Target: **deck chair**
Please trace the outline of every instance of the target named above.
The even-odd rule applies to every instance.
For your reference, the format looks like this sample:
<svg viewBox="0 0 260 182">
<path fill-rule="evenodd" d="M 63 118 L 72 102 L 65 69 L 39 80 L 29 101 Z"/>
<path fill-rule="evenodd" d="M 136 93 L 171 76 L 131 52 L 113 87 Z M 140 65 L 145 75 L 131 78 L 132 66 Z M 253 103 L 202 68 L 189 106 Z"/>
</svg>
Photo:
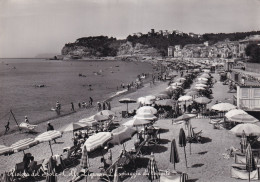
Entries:
<svg viewBox="0 0 260 182">
<path fill-rule="evenodd" d="M 159 182 L 186 182 L 188 179 L 188 174 L 180 172 L 173 173 L 171 172 L 170 171 L 169 175 L 160 175 Z M 161 172 L 166 172 L 163 170 L 158 170 Z"/>
<path fill-rule="evenodd" d="M 234 178 L 240 179 L 247 180 L 249 179 L 249 173 L 246 169 L 246 166 L 245 165 L 237 164 L 233 164 L 231 167 L 231 177 Z M 258 180 L 259 178 L 259 168 L 257 168 L 257 169 L 251 172 L 250 173 L 250 179 L 252 180 Z"/>
<path fill-rule="evenodd" d="M 146 143 L 151 144 L 155 144 L 155 145 L 159 143 L 159 139 L 158 134 L 159 134 L 159 130 L 153 130 L 153 132 L 149 135 L 148 142 Z"/>
<path fill-rule="evenodd" d="M 63 149 L 63 154 L 61 155 L 63 163 L 64 168 L 68 168 L 74 165 L 79 157 L 80 157 L 80 155 L 77 150 L 78 150 L 78 147 L 72 146 L 73 147 L 68 147 Z"/>
<path fill-rule="evenodd" d="M 24 162 L 19 162 L 21 163 L 17 163 L 15 166 L 15 168 L 13 172 L 12 173 L 13 177 L 14 175 L 14 180 L 18 180 L 19 182 L 19 180 L 27 178 L 27 176 L 25 174 Z"/>
<path fill-rule="evenodd" d="M 194 133 L 192 137 L 187 137 L 187 141 L 190 143 L 194 142 L 201 143 L 201 138 L 202 130 L 198 132 L 194 132 L 193 128 L 192 127 L 193 133 Z"/>
<path fill-rule="evenodd" d="M 235 156 L 235 163 L 237 164 L 241 164 L 246 165 L 246 158 L 245 154 L 240 153 L 236 153 Z M 258 157 L 254 157 L 256 164 L 258 164 Z"/>
</svg>

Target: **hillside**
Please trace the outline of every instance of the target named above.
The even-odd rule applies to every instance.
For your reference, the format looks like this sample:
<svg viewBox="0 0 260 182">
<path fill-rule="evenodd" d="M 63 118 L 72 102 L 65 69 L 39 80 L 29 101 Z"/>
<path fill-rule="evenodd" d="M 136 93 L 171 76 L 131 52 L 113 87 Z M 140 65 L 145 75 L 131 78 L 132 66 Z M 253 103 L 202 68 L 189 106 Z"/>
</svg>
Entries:
<svg viewBox="0 0 260 182">
<path fill-rule="evenodd" d="M 166 56 L 168 46 L 180 45 L 184 46 L 188 44 L 200 44 L 207 41 L 211 44 L 228 39 L 231 41 L 235 41 L 243 39 L 248 36 L 253 35 L 260 34 L 260 31 L 254 31 L 250 32 L 226 33 L 221 33 L 215 34 L 211 33 L 205 34 L 199 37 L 192 37 L 185 33 L 181 34 L 172 33 L 165 36 L 166 35 L 156 33 L 152 34 L 150 32 L 147 34 L 143 34 L 140 36 L 133 35 L 129 35 L 125 40 L 117 40 L 116 38 L 104 36 L 89 37 L 85 37 L 77 39 L 74 43 L 68 43 L 62 48 L 61 53 L 64 57 L 75 59 L 80 59 L 86 57 L 96 57 L 119 56 L 127 55 L 134 56 Z"/>
</svg>

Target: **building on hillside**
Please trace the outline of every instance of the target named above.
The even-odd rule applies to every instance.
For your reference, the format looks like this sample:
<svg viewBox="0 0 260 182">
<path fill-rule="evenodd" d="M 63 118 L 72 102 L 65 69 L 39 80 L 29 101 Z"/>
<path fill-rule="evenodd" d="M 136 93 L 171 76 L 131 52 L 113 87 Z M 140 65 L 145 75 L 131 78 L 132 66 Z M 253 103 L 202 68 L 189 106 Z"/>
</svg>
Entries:
<svg viewBox="0 0 260 182">
<path fill-rule="evenodd" d="M 228 76 L 229 79 L 235 84 L 236 84 L 237 92 L 234 96 L 233 99 L 234 104 L 240 109 L 242 109 L 248 112 L 255 113 L 252 115 L 258 114 L 258 119 L 260 115 L 259 113 L 260 109 L 260 74 L 256 73 L 248 72 L 241 69 L 231 69 L 231 71 Z"/>
<path fill-rule="evenodd" d="M 260 44 L 260 35 L 254 35 L 247 37 L 243 40 L 239 41 L 239 57 L 243 58 L 247 58 L 245 52 L 246 47 L 250 44 Z"/>
<path fill-rule="evenodd" d="M 174 47 L 173 46 L 169 46 L 168 49 L 168 57 L 173 57 L 174 55 Z"/>
<path fill-rule="evenodd" d="M 209 42 L 207 41 L 206 40 L 203 44 L 206 46 L 209 46 Z"/>
</svg>

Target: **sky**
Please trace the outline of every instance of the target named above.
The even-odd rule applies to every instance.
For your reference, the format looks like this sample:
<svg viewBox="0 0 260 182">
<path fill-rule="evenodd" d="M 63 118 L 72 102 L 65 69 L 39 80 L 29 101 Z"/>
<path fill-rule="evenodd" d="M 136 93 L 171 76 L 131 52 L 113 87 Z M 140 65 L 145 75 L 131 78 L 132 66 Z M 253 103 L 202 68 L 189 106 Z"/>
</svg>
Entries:
<svg viewBox="0 0 260 182">
<path fill-rule="evenodd" d="M 260 30 L 260 0 L 0 0 L 0 57 L 33 57 L 47 53 L 60 54 L 61 50 L 65 43 L 74 42 L 77 38 L 91 36 L 97 36 L 101 35 L 112 36 L 121 39 L 125 38 L 130 34 L 137 32 L 147 33 L 153 27 L 155 31 L 162 30 L 179 30 L 184 32 L 205 33 L 222 33 L 240 32 Z"/>
</svg>

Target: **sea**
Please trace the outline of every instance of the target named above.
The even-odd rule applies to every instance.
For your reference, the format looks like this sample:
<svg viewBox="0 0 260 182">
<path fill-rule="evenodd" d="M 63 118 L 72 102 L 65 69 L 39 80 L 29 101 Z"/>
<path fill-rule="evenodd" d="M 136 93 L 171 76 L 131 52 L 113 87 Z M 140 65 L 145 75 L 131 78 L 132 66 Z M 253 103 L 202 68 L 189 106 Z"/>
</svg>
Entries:
<svg viewBox="0 0 260 182">
<path fill-rule="evenodd" d="M 1 127 L 0 132 L 3 131 L 8 121 L 10 122 L 10 128 L 14 128 L 16 124 L 15 119 L 19 123 L 23 122 L 26 115 L 28 118 L 30 123 L 37 123 L 56 116 L 56 112 L 51 109 L 55 107 L 57 100 L 61 105 L 62 112 L 69 111 L 71 107 L 71 103 L 72 101 L 76 110 L 79 102 L 89 102 L 89 97 L 93 97 L 94 103 L 107 99 L 116 93 L 122 91 L 121 84 L 125 85 L 137 80 L 137 75 L 144 73 L 150 73 L 154 72 L 153 65 L 147 63 L 137 62 L 132 62 L 105 60 L 82 61 L 77 60 L 69 61 L 38 59 L 0 59 L 0 123 Z M 10 114 L 11 109 L 16 119 Z M 38 85 L 44 85 L 44 87 L 38 87 Z"/>
</svg>

